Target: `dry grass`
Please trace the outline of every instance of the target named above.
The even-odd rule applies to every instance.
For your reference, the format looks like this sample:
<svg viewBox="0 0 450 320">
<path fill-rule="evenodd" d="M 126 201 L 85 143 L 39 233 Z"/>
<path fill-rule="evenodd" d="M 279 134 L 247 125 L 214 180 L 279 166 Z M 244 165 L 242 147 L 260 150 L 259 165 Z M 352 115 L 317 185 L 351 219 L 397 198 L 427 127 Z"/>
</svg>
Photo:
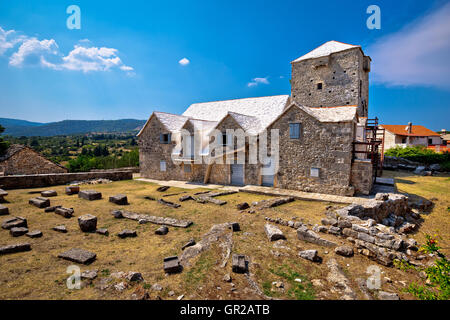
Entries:
<svg viewBox="0 0 450 320">
<path fill-rule="evenodd" d="M 428 214 L 423 214 L 424 222 L 419 231 L 414 237 L 421 243 L 425 240 L 424 234 L 435 234 L 441 237 L 441 244 L 443 248 L 443 252 L 448 256 L 450 255 L 450 192 L 450 178 L 449 174 L 443 174 L 436 176 L 424 176 L 416 175 L 410 172 L 406 172 L 384 171 L 383 176 L 395 178 L 398 191 L 403 193 L 407 193 L 410 198 L 416 199 L 425 198 L 433 201 L 434 205 L 433 210 Z"/>
<path fill-rule="evenodd" d="M 82 186 L 82 189 L 94 189 L 102 192 L 104 199 L 92 202 L 64 194 L 64 186 L 52 187 L 59 195 L 51 200 L 53 206 L 58 204 L 75 209 L 75 216 L 90 213 L 98 216 L 98 227 L 107 227 L 110 233 L 108 237 L 97 234 L 85 234 L 80 231 L 76 218 L 66 219 L 53 213 L 47 213 L 27 203 L 37 189 L 11 190 L 8 197 L 11 215 L 27 217 L 30 230 L 40 229 L 44 234 L 43 238 L 31 239 L 26 237 L 12 238 L 7 230 L 0 230 L 0 245 L 29 241 L 33 251 L 0 256 L 0 299 L 128 299 L 136 289 L 149 291 L 151 299 L 158 295 L 165 299 L 172 299 L 184 293 L 187 299 L 259 299 L 249 289 L 245 276 L 231 273 L 230 263 L 224 269 L 219 266 L 221 249 L 214 245 L 194 260 L 191 267 L 186 268 L 181 274 L 165 276 L 162 266 L 164 256 L 181 254 L 181 246 L 192 237 L 198 242 L 213 224 L 235 221 L 240 223 L 242 231 L 233 234 L 233 253 L 242 253 L 250 257 L 251 263 L 250 267 L 256 281 L 266 294 L 287 299 L 310 299 L 318 296 L 336 300 L 340 295 L 331 291 L 325 279 L 328 271 L 325 263 L 316 264 L 297 258 L 299 249 L 317 249 L 325 261 L 331 257 L 336 258 L 348 275 L 354 287 L 356 278 L 367 278 L 366 268 L 374 263 L 360 255 L 350 258 L 336 256 L 332 250 L 299 241 L 294 229 L 280 226 L 287 238 L 286 245 L 289 249 L 276 249 L 267 239 L 264 232 L 264 216 L 280 217 L 289 220 L 295 217 L 311 224 L 319 223 L 328 203 L 308 201 L 297 201 L 276 208 L 253 214 L 238 212 L 235 205 L 241 202 L 251 202 L 270 198 L 264 196 L 241 193 L 220 197 L 229 202 L 224 207 L 211 204 L 199 204 L 192 201 L 183 202 L 181 207 L 176 210 L 143 198 L 147 196 L 159 197 L 163 194 L 156 191 L 157 185 L 136 181 L 122 181 L 104 185 Z M 448 178 L 402 176 L 401 179 L 417 182 L 411 192 L 424 196 L 432 195 L 439 198 L 435 209 L 426 219 L 422 228 L 426 230 L 433 229 L 435 224 L 440 226 L 442 235 L 448 235 L 448 213 L 441 211 L 448 203 Z M 194 224 L 186 229 L 169 227 L 170 231 L 166 236 L 158 236 L 153 233 L 159 227 L 152 224 L 139 225 L 136 221 L 125 219 L 114 219 L 109 212 L 122 207 L 107 202 L 108 196 L 126 192 L 130 203 L 125 209 L 134 212 L 192 220 Z M 88 266 L 80 266 L 82 270 L 98 269 L 99 278 L 79 290 L 68 290 L 65 282 L 68 276 L 65 269 L 73 263 L 57 258 L 58 254 L 72 247 L 79 247 L 97 253 L 97 260 Z M 145 281 L 120 293 L 113 289 L 101 290 L 95 286 L 111 273 L 118 271 L 137 271 L 142 273 Z M 387 277 L 408 282 L 417 279 L 417 274 L 379 266 Z M 115 235 L 123 229 L 137 230 L 138 238 L 120 239 Z M 385 291 L 398 291 L 404 286 L 398 282 L 382 284 Z M 51 227 L 65 223 L 69 233 L 63 234 L 52 231 Z M 237 290 L 232 292 L 230 283 L 222 282 L 225 273 L 230 273 Z M 188 195 L 201 190 L 183 190 L 171 187 L 164 194 L 186 191 Z M 160 283 L 165 289 L 161 292 L 153 292 L 148 288 L 155 283 Z M 283 281 L 286 289 L 280 290 L 272 287 L 272 281 Z M 310 279 L 322 279 L 323 287 L 312 287 Z M 271 254 L 271 250 L 286 254 L 277 258 Z M 180 195 L 164 198 L 177 203 Z M 438 185 L 444 185 L 447 190 L 437 194 Z M 400 189 L 414 186 L 400 181 Z M 174 297 L 167 297 L 170 290 L 175 292 Z M 301 285 L 292 280 L 301 277 Z M 427 190 L 420 190 L 423 181 Z M 411 298 L 401 292 L 402 298 Z"/>
</svg>

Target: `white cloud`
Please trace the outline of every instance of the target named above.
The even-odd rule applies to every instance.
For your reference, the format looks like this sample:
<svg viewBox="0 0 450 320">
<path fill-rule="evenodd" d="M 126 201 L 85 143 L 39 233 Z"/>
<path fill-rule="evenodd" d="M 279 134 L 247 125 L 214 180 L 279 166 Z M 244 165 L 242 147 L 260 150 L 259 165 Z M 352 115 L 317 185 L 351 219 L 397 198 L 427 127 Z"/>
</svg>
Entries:
<svg viewBox="0 0 450 320">
<path fill-rule="evenodd" d="M 190 62 L 190 60 L 186 58 L 182 58 L 178 63 L 183 66 L 185 66 L 189 64 Z"/>
<path fill-rule="evenodd" d="M 87 39 L 80 40 L 66 56 L 60 51 L 55 39 L 49 39 L 39 40 L 35 37 L 31 38 L 24 36 L 16 36 L 14 30 L 6 31 L 0 27 L 0 54 L 13 47 L 16 43 L 22 42 L 18 49 L 9 58 L 9 64 L 15 67 L 38 66 L 55 70 L 67 70 L 87 72 L 95 72 L 108 71 L 112 69 L 118 69 L 123 71 L 130 75 L 134 75 L 133 68 L 124 64 L 118 55 L 118 50 L 113 48 L 91 46 L 91 42 Z"/>
<path fill-rule="evenodd" d="M 13 30 L 9 30 L 7 31 L 0 27 L 0 55 L 1 55 L 7 51 L 7 50 L 12 48 L 17 44 L 23 41 L 25 38 L 24 36 L 20 36 Z"/>
<path fill-rule="evenodd" d="M 121 60 L 117 55 L 117 49 L 102 47 L 101 48 L 95 47 L 85 47 L 76 45 L 72 51 L 66 56 L 62 58 L 63 62 L 58 67 L 69 70 L 73 70 L 86 72 L 95 71 L 107 71 L 116 67 L 124 71 L 131 71 L 134 69 L 123 64 Z"/>
<path fill-rule="evenodd" d="M 450 89 L 450 65 L 448 61 L 450 54 L 450 3 L 447 4 L 414 22 L 409 24 L 399 31 L 383 38 L 372 46 L 367 50 L 373 60 L 372 66 L 373 78 L 375 82 L 391 85 L 414 86 L 433 86 L 448 89 Z"/>
<path fill-rule="evenodd" d="M 41 65 L 47 67 L 53 68 L 54 64 L 48 61 L 49 57 L 58 55 L 59 49 L 56 43 L 53 39 L 49 40 L 46 39 L 41 41 L 35 38 L 31 38 L 24 41 L 20 46 L 17 52 L 12 55 L 9 60 L 9 64 L 17 67 L 21 67 L 25 65 Z"/>
<path fill-rule="evenodd" d="M 248 87 L 253 87 L 258 85 L 259 84 L 269 84 L 268 77 L 255 77 L 257 78 L 253 78 L 252 81 L 247 84 Z"/>
</svg>

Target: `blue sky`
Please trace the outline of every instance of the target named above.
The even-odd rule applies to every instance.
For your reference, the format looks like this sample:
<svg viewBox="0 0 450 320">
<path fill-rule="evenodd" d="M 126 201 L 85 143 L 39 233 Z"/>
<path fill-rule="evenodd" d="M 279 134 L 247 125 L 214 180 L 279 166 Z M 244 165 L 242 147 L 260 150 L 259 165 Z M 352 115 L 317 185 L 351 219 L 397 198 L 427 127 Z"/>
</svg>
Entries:
<svg viewBox="0 0 450 320">
<path fill-rule="evenodd" d="M 360 45 L 373 60 L 370 82 L 369 116 L 378 116 L 384 124 L 402 124 L 411 121 L 433 129 L 450 128 L 450 72 L 448 59 L 450 55 L 450 2 L 441 0 L 431 1 L 236 1 L 0 1 L 0 116 L 45 122 L 67 119 L 111 119 L 130 118 L 147 119 L 153 110 L 181 113 L 190 103 L 290 93 L 291 61 L 330 39 Z M 381 8 L 381 30 L 368 30 L 366 8 L 374 3 Z M 81 30 L 68 30 L 66 7 L 77 4 L 81 10 Z M 184 57 L 189 63 L 179 63 Z"/>
</svg>

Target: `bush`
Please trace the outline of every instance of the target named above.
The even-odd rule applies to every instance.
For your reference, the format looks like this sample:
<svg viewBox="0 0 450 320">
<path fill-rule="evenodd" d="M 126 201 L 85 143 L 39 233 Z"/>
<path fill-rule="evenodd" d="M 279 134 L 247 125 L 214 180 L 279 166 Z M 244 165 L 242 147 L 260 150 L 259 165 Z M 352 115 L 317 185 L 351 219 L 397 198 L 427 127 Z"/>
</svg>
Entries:
<svg viewBox="0 0 450 320">
<path fill-rule="evenodd" d="M 441 153 L 437 153 L 423 146 L 412 146 L 403 148 L 400 146 L 396 146 L 396 147 L 388 149 L 385 153 L 386 156 L 401 157 L 409 160 L 426 164 L 435 164 L 437 163 L 449 169 L 450 165 L 450 152 Z"/>
<path fill-rule="evenodd" d="M 446 300 L 450 299 L 450 264 L 446 257 L 440 250 L 436 237 L 431 237 L 430 235 L 426 235 L 427 242 L 420 250 L 429 253 L 437 254 L 438 258 L 435 263 L 435 264 L 429 267 L 424 270 L 427 276 L 427 281 L 426 286 L 413 283 L 405 290 L 422 300 Z"/>
<path fill-rule="evenodd" d="M 10 144 L 7 142 L 3 140 L 4 139 L 0 137 L 0 155 L 3 155 L 9 147 Z M 5 128 L 0 125 L 0 134 L 4 132 Z"/>
<path fill-rule="evenodd" d="M 129 152 L 124 153 L 122 157 L 112 156 L 100 156 L 96 157 L 91 153 L 87 153 L 79 155 L 76 159 L 69 160 L 67 167 L 70 172 L 86 172 L 92 169 L 111 169 L 115 168 L 128 167 L 139 166 L 139 152 L 137 148 Z"/>
</svg>

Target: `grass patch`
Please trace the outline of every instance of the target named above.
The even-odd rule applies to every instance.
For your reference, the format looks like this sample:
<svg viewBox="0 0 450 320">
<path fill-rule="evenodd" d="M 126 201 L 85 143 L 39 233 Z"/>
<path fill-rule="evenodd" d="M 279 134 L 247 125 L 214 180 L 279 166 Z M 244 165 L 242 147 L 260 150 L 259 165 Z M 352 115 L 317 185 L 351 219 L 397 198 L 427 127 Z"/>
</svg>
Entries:
<svg viewBox="0 0 450 320">
<path fill-rule="evenodd" d="M 184 281 L 186 288 L 191 288 L 189 289 L 196 288 L 204 280 L 207 275 L 207 271 L 210 270 L 214 263 L 214 259 L 212 255 L 212 249 L 204 252 L 200 255 L 194 266 L 191 267 L 188 271 L 184 273 Z"/>
<path fill-rule="evenodd" d="M 315 298 L 314 290 L 311 283 L 309 281 L 306 276 L 304 276 L 293 270 L 287 265 L 283 265 L 275 269 L 269 269 L 270 272 L 284 279 L 285 281 L 285 287 L 287 281 L 288 286 L 286 294 L 289 298 L 299 300 L 314 300 Z M 263 287 L 266 292 L 267 286 L 267 282 L 263 283 Z M 301 282 L 294 281 L 300 278 Z M 269 281 L 270 289 L 272 284 Z"/>
</svg>

